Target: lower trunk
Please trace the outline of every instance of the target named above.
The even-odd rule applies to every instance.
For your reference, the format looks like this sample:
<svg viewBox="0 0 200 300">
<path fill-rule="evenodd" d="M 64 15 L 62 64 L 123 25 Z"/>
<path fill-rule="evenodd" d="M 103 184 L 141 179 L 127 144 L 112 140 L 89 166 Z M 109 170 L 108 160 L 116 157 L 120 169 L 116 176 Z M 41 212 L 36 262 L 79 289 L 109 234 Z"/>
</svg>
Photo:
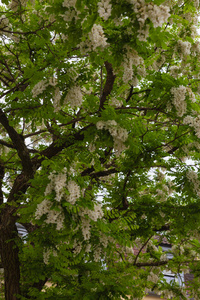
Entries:
<svg viewBox="0 0 200 300">
<path fill-rule="evenodd" d="M 11 221 L 5 220 L 5 224 L 2 219 L 1 221 L 2 223 L 0 227 L 0 248 L 2 265 L 4 269 L 4 282 L 5 296 L 5 300 L 18 300 L 17 295 L 21 294 L 20 293 L 20 272 L 18 252 L 18 248 L 15 242 L 14 243 L 14 238 L 16 238 L 17 234 L 17 228 L 16 228 L 14 220 Z"/>
</svg>

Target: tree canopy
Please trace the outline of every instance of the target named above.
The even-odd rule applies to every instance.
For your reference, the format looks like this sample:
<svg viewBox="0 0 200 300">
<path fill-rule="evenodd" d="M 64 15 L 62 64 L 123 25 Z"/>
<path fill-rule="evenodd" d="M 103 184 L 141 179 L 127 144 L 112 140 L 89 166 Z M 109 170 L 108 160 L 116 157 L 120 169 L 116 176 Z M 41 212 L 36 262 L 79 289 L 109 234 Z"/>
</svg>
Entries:
<svg viewBox="0 0 200 300">
<path fill-rule="evenodd" d="M 154 291 L 167 299 L 188 299 L 189 295 L 195 299 L 200 299 L 200 174 L 199 170 L 200 152 L 200 45 L 198 33 L 199 1 L 186 0 L 61 0 L 2 0 L 0 16 L 0 194 L 0 241 L 1 263 L 4 270 L 5 300 L 26 299 L 83 299 L 87 300 L 94 299 L 141 299 L 150 291 Z M 163 278 L 163 270 L 171 271 L 176 277 L 191 270 L 195 279 L 188 284 L 178 285 L 176 281 L 169 283 Z M 23 240 L 18 236 L 16 222 L 21 223 L 29 232 Z M 172 245 L 170 260 L 159 245 L 165 240 Z"/>
</svg>

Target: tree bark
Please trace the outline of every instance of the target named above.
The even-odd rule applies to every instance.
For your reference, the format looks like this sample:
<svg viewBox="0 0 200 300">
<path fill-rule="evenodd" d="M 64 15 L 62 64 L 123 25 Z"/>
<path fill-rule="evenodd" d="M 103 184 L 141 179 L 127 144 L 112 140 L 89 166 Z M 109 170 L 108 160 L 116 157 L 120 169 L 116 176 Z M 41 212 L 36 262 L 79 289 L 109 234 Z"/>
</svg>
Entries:
<svg viewBox="0 0 200 300">
<path fill-rule="evenodd" d="M 20 293 L 20 267 L 18 254 L 19 250 L 14 240 L 18 236 L 14 218 L 13 217 L 9 217 L 5 219 L 5 214 L 2 216 L 1 214 L 0 237 L 0 249 L 1 259 L 2 265 L 4 269 L 4 280 L 5 296 L 5 300 L 17 300 L 17 297 Z"/>
</svg>

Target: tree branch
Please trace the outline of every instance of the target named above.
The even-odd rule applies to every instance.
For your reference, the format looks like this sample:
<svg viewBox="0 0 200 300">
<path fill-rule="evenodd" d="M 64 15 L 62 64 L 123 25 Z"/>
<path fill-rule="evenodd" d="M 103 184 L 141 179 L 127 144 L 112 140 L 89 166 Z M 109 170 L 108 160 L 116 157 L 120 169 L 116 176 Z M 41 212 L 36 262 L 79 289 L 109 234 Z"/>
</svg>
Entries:
<svg viewBox="0 0 200 300">
<path fill-rule="evenodd" d="M 33 173 L 33 170 L 31 160 L 29 154 L 29 152 L 24 142 L 23 137 L 19 134 L 17 132 L 14 128 L 9 125 L 9 122 L 6 116 L 2 110 L 0 108 L 0 122 L 3 126 L 7 132 L 13 143 L 13 144 L 17 151 L 22 163 L 24 175 L 25 175 L 29 178 L 32 177 Z"/>
<path fill-rule="evenodd" d="M 113 87 L 114 81 L 116 77 L 117 76 L 113 74 L 112 64 L 106 61 L 105 64 L 106 69 L 107 73 L 106 83 L 105 83 L 102 95 L 100 98 L 100 109 L 103 109 L 104 104 L 107 98 L 111 92 Z"/>
</svg>

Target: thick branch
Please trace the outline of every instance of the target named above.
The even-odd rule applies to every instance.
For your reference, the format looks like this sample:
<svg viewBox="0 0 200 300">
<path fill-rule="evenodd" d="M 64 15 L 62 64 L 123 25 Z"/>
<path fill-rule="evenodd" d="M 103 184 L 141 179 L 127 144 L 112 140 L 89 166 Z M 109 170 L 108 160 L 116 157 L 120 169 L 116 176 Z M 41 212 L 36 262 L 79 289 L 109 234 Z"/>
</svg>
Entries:
<svg viewBox="0 0 200 300">
<path fill-rule="evenodd" d="M 105 83 L 102 95 L 100 98 L 100 109 L 103 109 L 104 104 L 107 98 L 111 92 L 113 87 L 114 81 L 116 77 L 113 73 L 112 64 L 106 61 L 105 64 L 106 69 L 107 73 L 106 83 Z"/>
<path fill-rule="evenodd" d="M 3 163 L 0 161 L 0 206 L 3 202 L 3 196 L 2 185 L 5 172 Z"/>
<path fill-rule="evenodd" d="M 32 165 L 28 150 L 21 135 L 17 133 L 15 129 L 9 125 L 9 122 L 6 116 L 2 110 L 0 108 L 0 122 L 3 126 L 9 135 L 13 143 L 13 144 L 17 151 L 22 163 L 24 175 L 28 176 L 30 178 L 32 177 L 33 173 Z"/>
</svg>

